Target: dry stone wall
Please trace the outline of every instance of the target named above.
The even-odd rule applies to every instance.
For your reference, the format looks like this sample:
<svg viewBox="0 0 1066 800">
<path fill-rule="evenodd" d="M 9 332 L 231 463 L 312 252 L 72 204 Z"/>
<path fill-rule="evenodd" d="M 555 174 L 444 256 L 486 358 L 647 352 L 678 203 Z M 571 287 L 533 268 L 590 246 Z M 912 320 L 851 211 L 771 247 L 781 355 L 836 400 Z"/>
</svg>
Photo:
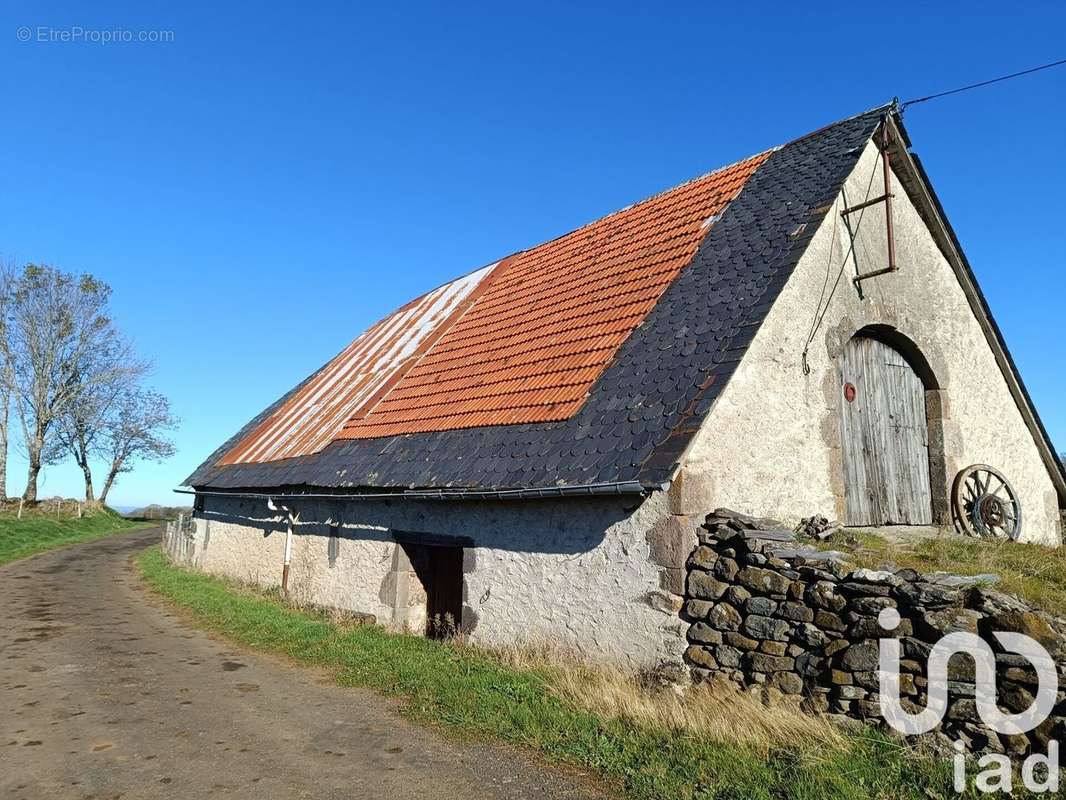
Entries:
<svg viewBox="0 0 1066 800">
<path fill-rule="evenodd" d="M 1038 679 L 1027 659 L 1002 650 L 991 631 L 1023 632 L 1041 643 L 1056 661 L 1062 688 L 1066 634 L 1063 620 L 1045 615 L 1014 597 L 991 588 L 997 576 L 964 577 L 942 574 L 921 574 L 908 569 L 856 570 L 842 553 L 815 549 L 797 542 L 794 534 L 771 520 L 757 519 L 720 509 L 709 515 L 699 532 L 699 543 L 688 558 L 684 617 L 690 624 L 685 658 L 697 680 L 726 678 L 745 687 L 758 686 L 800 697 L 810 710 L 876 722 L 883 722 L 879 694 L 879 637 L 901 638 L 900 684 L 903 708 L 911 713 L 925 708 L 927 700 L 926 660 L 933 645 L 948 632 L 963 631 L 979 634 L 996 652 L 998 703 L 1007 712 L 1023 712 L 1033 700 Z M 943 722 L 932 735 L 944 745 L 959 740 L 971 751 L 1006 752 L 1020 756 L 1034 749 L 1043 753 L 1050 738 L 1062 739 L 1066 703 L 1060 690 L 1053 716 L 1029 734 L 1000 735 L 983 725 L 976 711 L 974 663 L 970 655 L 958 654 L 948 664 L 949 705 Z M 877 617 L 885 607 L 897 608 L 901 621 L 894 631 L 883 631 Z"/>
</svg>

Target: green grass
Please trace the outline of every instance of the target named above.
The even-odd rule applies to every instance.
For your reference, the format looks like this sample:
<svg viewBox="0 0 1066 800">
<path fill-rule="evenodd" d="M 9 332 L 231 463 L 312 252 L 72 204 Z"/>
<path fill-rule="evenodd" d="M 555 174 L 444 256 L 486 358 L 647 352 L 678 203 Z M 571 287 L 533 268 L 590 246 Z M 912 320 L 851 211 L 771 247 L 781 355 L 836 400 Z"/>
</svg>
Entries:
<svg viewBox="0 0 1066 800">
<path fill-rule="evenodd" d="M 875 568 L 888 564 L 915 569 L 920 572 L 941 571 L 965 575 L 997 573 L 1001 579 L 995 588 L 1014 594 L 1051 613 L 1066 615 L 1066 548 L 1012 542 L 969 539 L 953 536 L 944 536 L 903 543 L 891 542 L 870 532 L 844 530 L 835 534 L 819 546 L 842 550 L 849 554 L 849 560 L 860 566 Z"/>
<path fill-rule="evenodd" d="M 403 700 L 404 713 L 415 719 L 441 726 L 456 734 L 506 742 L 532 749 L 550 760 L 594 771 L 633 798 L 769 800 L 776 797 L 798 800 L 899 800 L 958 797 L 951 787 L 949 764 L 918 755 L 875 733 L 846 738 L 846 745 L 813 754 L 801 747 L 774 747 L 767 757 L 736 745 L 622 719 L 604 718 L 567 703 L 550 689 L 549 667 L 514 668 L 475 648 L 439 643 L 415 636 L 391 634 L 376 626 L 347 627 L 330 622 L 324 615 L 287 606 L 275 596 L 171 565 L 158 548 L 147 549 L 137 560 L 149 587 L 190 614 L 200 624 L 252 649 L 283 654 L 300 663 L 328 669 L 341 685 L 368 687 Z"/>
<path fill-rule="evenodd" d="M 120 532 L 148 527 L 156 523 L 128 520 L 107 508 L 85 513 L 81 518 L 70 514 L 44 513 L 26 508 L 22 519 L 17 518 L 16 511 L 6 509 L 0 513 L 0 565 L 42 552 L 111 535 Z"/>
</svg>

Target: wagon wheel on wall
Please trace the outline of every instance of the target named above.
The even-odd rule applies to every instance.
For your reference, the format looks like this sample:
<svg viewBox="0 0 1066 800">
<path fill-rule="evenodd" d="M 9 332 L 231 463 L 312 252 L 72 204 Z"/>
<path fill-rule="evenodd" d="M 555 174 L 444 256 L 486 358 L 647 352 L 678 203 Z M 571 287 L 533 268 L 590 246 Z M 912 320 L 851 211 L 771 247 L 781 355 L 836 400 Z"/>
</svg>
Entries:
<svg viewBox="0 0 1066 800">
<path fill-rule="evenodd" d="M 976 464 L 963 469 L 955 478 L 952 491 L 952 514 L 956 527 L 960 532 L 972 537 L 1016 540 L 1021 533 L 1022 517 L 1021 507 L 1013 488 L 1001 472 L 988 465 Z"/>
</svg>

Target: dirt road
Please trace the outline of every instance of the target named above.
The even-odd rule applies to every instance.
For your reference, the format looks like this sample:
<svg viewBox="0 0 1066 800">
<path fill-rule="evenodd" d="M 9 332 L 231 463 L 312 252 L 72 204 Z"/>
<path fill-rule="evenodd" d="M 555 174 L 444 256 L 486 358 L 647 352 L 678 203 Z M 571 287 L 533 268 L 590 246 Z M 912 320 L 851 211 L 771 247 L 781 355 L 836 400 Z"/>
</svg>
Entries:
<svg viewBox="0 0 1066 800">
<path fill-rule="evenodd" d="M 389 702 L 367 691 L 340 688 L 272 658 L 242 652 L 203 634 L 157 603 L 140 585 L 129 557 L 158 538 L 157 530 L 112 537 L 0 567 L 0 796 L 6 798 L 169 798 L 246 797 L 267 800 L 278 798 L 583 798 L 599 796 L 590 781 L 531 763 L 526 757 L 503 747 L 458 743 L 401 719 Z"/>
</svg>

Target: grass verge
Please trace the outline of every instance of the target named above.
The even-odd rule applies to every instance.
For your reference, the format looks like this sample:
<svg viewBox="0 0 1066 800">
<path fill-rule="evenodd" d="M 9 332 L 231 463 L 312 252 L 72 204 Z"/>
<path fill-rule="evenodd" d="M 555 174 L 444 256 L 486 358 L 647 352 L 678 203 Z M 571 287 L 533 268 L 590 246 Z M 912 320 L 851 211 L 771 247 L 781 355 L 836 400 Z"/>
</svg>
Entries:
<svg viewBox="0 0 1066 800">
<path fill-rule="evenodd" d="M 1016 595 L 1053 614 L 1066 615 L 1066 548 L 1002 541 L 968 539 L 954 536 L 943 536 L 903 542 L 892 542 L 871 532 L 842 530 L 818 545 L 841 550 L 849 554 L 849 560 L 861 566 L 875 569 L 887 564 L 915 569 L 920 572 L 942 571 L 965 575 L 997 573 L 1001 579 L 996 588 Z"/>
<path fill-rule="evenodd" d="M 129 520 L 107 508 L 87 512 L 80 518 L 71 514 L 60 515 L 35 513 L 28 508 L 20 520 L 14 512 L 0 513 L 0 565 L 42 552 L 111 535 L 120 532 L 149 527 L 158 523 Z"/>
<path fill-rule="evenodd" d="M 647 700 L 633 701 L 634 684 L 618 698 L 618 681 L 589 670 L 564 669 L 543 659 L 513 659 L 469 646 L 439 643 L 415 636 L 389 633 L 376 626 L 347 627 L 318 612 L 291 608 L 274 595 L 171 565 L 158 548 L 147 549 L 137 560 L 147 585 L 208 628 L 250 648 L 285 655 L 299 662 L 329 670 L 341 685 L 368 687 L 402 700 L 406 715 L 466 735 L 498 740 L 533 749 L 549 759 L 598 772 L 634 798 L 789 800 L 901 800 L 955 797 L 948 763 L 921 756 L 878 734 L 821 736 L 825 723 L 793 712 L 791 723 L 780 708 L 766 718 L 741 696 L 716 705 L 691 696 L 684 703 L 700 703 L 700 711 L 687 720 L 667 706 L 648 711 Z M 762 725 L 758 736 L 733 740 L 734 735 Z M 701 715 L 717 718 L 717 722 L 699 721 Z"/>
</svg>

